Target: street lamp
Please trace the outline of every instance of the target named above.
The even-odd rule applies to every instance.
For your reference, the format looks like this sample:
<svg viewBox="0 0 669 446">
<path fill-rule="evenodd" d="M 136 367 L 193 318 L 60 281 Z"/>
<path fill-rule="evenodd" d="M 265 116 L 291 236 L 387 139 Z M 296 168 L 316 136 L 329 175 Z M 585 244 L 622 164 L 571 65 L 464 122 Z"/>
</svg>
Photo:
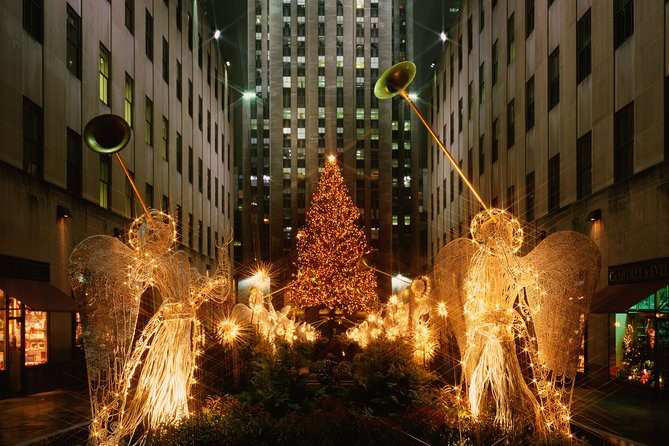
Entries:
<svg viewBox="0 0 669 446">
<path fill-rule="evenodd" d="M 439 36 L 441 41 L 444 42 L 446 42 L 448 38 L 447 34 L 443 31 L 442 31 Z"/>
<path fill-rule="evenodd" d="M 255 98 L 256 96 L 256 94 L 254 92 L 250 91 L 244 91 L 242 96 L 244 100 L 250 100 Z"/>
<path fill-rule="evenodd" d="M 410 92 L 412 93 L 408 93 L 410 94 L 408 95 L 410 99 L 416 101 L 414 100 L 418 99 L 418 95 L 414 92 Z"/>
<path fill-rule="evenodd" d="M 214 39 L 217 40 L 219 39 L 221 35 L 221 31 L 217 29 L 214 33 L 213 36 Z"/>
</svg>

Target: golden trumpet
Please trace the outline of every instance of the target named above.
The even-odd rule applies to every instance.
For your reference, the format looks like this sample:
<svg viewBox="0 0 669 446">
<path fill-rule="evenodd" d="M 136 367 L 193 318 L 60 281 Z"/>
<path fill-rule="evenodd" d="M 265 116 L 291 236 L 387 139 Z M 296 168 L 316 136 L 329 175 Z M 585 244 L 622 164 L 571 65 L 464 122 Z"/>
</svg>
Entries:
<svg viewBox="0 0 669 446">
<path fill-rule="evenodd" d="M 102 154 L 114 155 L 119 163 L 142 207 L 149 221 L 151 219 L 150 213 L 139 192 L 136 185 L 119 153 L 128 143 L 132 135 L 132 129 L 125 119 L 117 115 L 111 114 L 103 114 L 95 117 L 88 121 L 84 129 L 83 137 L 86 144 L 91 150 L 97 153 Z"/>
<path fill-rule="evenodd" d="M 462 171 L 454 158 L 444 144 L 438 137 L 436 133 L 431 127 L 421 112 L 409 96 L 407 89 L 414 79 L 416 71 L 416 67 L 414 63 L 408 61 L 404 61 L 394 65 L 383 72 L 381 76 L 377 81 L 375 85 L 374 92 L 375 96 L 380 99 L 391 99 L 399 94 L 416 114 L 428 132 L 444 153 L 446 157 L 472 193 L 485 210 L 489 208 L 474 187 Z"/>
</svg>

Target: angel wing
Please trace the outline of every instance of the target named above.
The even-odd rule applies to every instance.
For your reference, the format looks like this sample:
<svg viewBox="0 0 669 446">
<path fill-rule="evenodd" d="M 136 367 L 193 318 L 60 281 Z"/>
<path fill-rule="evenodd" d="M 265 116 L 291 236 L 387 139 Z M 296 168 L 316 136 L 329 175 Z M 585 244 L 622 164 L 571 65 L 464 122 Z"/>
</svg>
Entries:
<svg viewBox="0 0 669 446">
<path fill-rule="evenodd" d="M 471 260 L 476 250 L 476 245 L 471 239 L 459 238 L 450 242 L 439 251 L 435 260 L 433 274 L 434 289 L 432 293 L 433 307 L 439 302 L 445 302 L 448 310 L 448 320 L 456 338 L 460 351 L 463 352 L 465 347 L 465 337 L 466 329 L 463 309 L 465 300 L 464 289 L 464 284 Z"/>
<path fill-rule="evenodd" d="M 595 290 L 601 266 L 601 257 L 598 247 L 589 237 L 573 231 L 561 231 L 550 235 L 520 261 L 535 272 L 539 288 L 527 287 L 528 303 L 532 312 L 540 361 L 557 375 L 571 377 L 575 376 L 584 324 L 587 319 L 592 296 Z"/>
<path fill-rule="evenodd" d="M 122 370 L 121 361 L 127 358 L 131 350 L 139 308 L 140 297 L 146 286 L 145 279 L 135 264 L 133 250 L 114 237 L 106 236 L 92 236 L 79 243 L 72 252 L 69 261 L 69 277 L 75 297 L 82 309 L 83 335 L 89 376 L 97 376 L 105 370 Z"/>
</svg>

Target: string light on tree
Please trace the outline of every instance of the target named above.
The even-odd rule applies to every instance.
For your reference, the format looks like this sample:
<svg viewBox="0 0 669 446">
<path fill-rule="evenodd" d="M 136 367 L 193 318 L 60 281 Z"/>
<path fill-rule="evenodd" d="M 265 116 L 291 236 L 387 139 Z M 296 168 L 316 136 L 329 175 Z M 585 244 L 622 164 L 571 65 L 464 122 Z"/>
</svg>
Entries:
<svg viewBox="0 0 669 446">
<path fill-rule="evenodd" d="M 375 307 L 377 301 L 376 290 L 376 279 L 373 272 L 359 261 L 368 250 L 367 240 L 363 231 L 357 224 L 360 214 L 349 195 L 334 154 L 328 156 L 306 217 L 306 226 L 297 233 L 297 277 L 288 294 L 291 302 L 298 308 L 321 307 L 332 309 L 340 309 L 350 314 L 360 311 L 368 311 Z"/>
</svg>

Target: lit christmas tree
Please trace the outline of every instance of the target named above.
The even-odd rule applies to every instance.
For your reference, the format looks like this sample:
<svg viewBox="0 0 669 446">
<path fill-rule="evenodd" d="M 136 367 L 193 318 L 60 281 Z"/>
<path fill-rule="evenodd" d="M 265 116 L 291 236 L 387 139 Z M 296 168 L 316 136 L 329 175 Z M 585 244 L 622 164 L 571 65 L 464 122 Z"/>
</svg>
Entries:
<svg viewBox="0 0 669 446">
<path fill-rule="evenodd" d="M 372 270 L 364 266 L 360 260 L 368 250 L 367 240 L 363 231 L 357 224 L 360 214 L 349 195 L 335 157 L 330 155 L 326 163 L 306 216 L 306 226 L 297 233 L 297 277 L 289 292 L 289 297 L 292 303 L 299 308 L 322 307 L 341 310 L 348 314 L 371 309 L 376 303 L 376 277 Z"/>
</svg>

